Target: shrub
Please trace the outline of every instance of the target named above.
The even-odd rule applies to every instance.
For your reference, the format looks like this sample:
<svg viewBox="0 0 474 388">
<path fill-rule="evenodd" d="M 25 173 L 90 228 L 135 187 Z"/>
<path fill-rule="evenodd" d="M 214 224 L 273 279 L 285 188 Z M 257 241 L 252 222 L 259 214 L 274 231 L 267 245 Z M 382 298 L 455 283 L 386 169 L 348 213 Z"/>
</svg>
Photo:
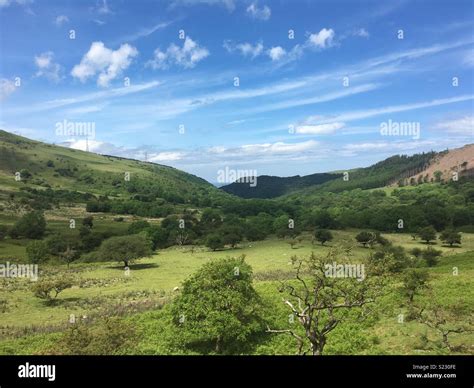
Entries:
<svg viewBox="0 0 474 388">
<path fill-rule="evenodd" d="M 461 244 L 461 234 L 455 231 L 455 230 L 450 229 L 442 232 L 440 236 L 440 240 L 452 247 L 455 244 Z"/>
<path fill-rule="evenodd" d="M 442 252 L 431 247 L 428 247 L 427 249 L 422 252 L 422 257 L 426 262 L 426 264 L 430 267 L 435 266 L 438 262 L 438 258 L 441 256 Z"/>
<path fill-rule="evenodd" d="M 40 239 L 43 237 L 46 229 L 46 222 L 44 217 L 42 213 L 38 212 L 32 212 L 26 214 L 16 222 L 10 231 L 10 236 L 13 238 L 19 238 Z"/>
<path fill-rule="evenodd" d="M 39 240 L 37 241 L 30 241 L 26 247 L 26 251 L 29 262 L 35 264 L 46 261 L 48 257 L 48 247 L 44 241 Z"/>
<path fill-rule="evenodd" d="M 324 245 L 325 242 L 330 241 L 333 239 L 333 235 L 332 234 L 329 230 L 325 229 L 317 229 L 314 234 L 315 239 L 321 243 L 321 245 Z"/>
<path fill-rule="evenodd" d="M 62 291 L 68 288 L 72 287 L 73 283 L 72 279 L 67 277 L 61 277 L 63 278 L 51 279 L 46 279 L 38 281 L 31 288 L 35 297 L 45 300 L 49 302 L 56 298 Z"/>
<path fill-rule="evenodd" d="M 429 226 L 427 227 L 421 228 L 417 233 L 421 240 L 426 241 L 424 242 L 429 243 L 431 241 L 436 239 L 436 231 L 433 226 Z"/>
</svg>

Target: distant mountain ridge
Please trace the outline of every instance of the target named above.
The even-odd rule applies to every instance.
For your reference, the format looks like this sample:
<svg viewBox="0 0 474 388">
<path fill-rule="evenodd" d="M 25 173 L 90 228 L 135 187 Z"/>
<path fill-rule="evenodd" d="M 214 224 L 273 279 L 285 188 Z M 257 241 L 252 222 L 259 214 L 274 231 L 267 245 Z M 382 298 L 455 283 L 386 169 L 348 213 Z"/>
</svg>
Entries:
<svg viewBox="0 0 474 388">
<path fill-rule="evenodd" d="M 433 151 L 416 154 L 411 156 L 403 155 L 395 155 L 374 164 L 368 167 L 358 168 L 336 173 L 320 173 L 304 176 L 285 177 L 269 176 L 257 176 L 257 187 L 249 187 L 249 183 L 237 182 L 221 187 L 222 190 L 244 198 L 274 198 L 289 195 L 307 194 L 316 191 L 338 192 L 356 189 L 370 189 L 396 185 L 406 185 L 418 183 L 427 183 L 435 181 L 433 176 L 435 171 L 440 170 L 442 180 L 449 180 L 454 171 L 458 171 L 460 176 L 474 176 L 474 144 L 469 144 L 459 148 L 437 152 Z M 418 177 L 422 176 L 424 180 Z"/>
<path fill-rule="evenodd" d="M 273 198 L 288 194 L 293 191 L 320 184 L 342 177 L 342 174 L 334 173 L 317 173 L 305 176 L 300 176 L 282 177 L 263 175 L 257 177 L 257 183 L 254 187 L 250 185 L 246 179 L 236 181 L 231 184 L 221 187 L 222 190 L 228 193 L 244 198 Z"/>
</svg>

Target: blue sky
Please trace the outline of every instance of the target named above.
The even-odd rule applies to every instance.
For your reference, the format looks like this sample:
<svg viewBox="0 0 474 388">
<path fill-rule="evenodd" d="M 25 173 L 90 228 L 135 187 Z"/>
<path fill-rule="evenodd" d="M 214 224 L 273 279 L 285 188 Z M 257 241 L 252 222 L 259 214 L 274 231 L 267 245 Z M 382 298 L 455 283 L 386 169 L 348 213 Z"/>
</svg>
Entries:
<svg viewBox="0 0 474 388">
<path fill-rule="evenodd" d="M 474 56 L 474 6 L 472 1 L 378 1 L 148 0 L 93 0 L 59 1 L 0 0 L 1 38 L 0 84 L 1 88 L 0 128 L 39 140 L 81 149 L 86 147 L 85 124 L 89 129 L 87 142 L 90 151 L 129 157 L 173 166 L 215 182 L 219 170 L 226 168 L 255 171 L 259 174 L 287 176 L 366 166 L 394 154 L 447 149 L 473 142 Z M 388 123 L 406 128 L 402 133 L 380 131 Z"/>
</svg>

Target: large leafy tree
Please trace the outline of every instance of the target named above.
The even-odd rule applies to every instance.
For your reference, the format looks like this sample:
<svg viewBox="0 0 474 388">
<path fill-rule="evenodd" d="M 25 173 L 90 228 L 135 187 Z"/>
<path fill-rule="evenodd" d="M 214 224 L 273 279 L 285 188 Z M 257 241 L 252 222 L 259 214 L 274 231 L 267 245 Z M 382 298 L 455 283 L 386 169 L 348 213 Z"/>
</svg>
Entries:
<svg viewBox="0 0 474 388">
<path fill-rule="evenodd" d="M 260 299 L 252 284 L 252 269 L 245 261 L 245 256 L 238 258 L 231 258 L 214 261 L 205 264 L 193 275 L 183 283 L 182 293 L 173 302 L 172 309 L 173 321 L 180 329 L 183 341 L 187 344 L 207 342 L 212 344 L 216 353 L 221 353 L 229 344 L 245 340 L 254 332 L 261 329 Z"/>
<path fill-rule="evenodd" d="M 98 254 L 100 259 L 105 260 L 110 260 L 123 262 L 125 267 L 128 267 L 131 263 L 137 259 L 152 255 L 152 243 L 150 239 L 149 240 L 145 234 L 138 234 L 136 235 L 118 236 L 112 237 L 106 240 L 101 245 Z"/>
</svg>

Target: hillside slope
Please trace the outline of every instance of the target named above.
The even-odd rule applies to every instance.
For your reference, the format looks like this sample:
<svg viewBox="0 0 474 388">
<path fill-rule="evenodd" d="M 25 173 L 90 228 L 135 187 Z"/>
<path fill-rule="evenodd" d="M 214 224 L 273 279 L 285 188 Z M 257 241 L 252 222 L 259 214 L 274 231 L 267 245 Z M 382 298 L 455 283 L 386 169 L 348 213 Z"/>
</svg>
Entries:
<svg viewBox="0 0 474 388">
<path fill-rule="evenodd" d="M 203 179 L 168 166 L 134 160 L 96 154 L 35 141 L 0 130 L 0 199 L 10 193 L 34 189 L 40 192 L 48 189 L 56 191 L 63 190 L 113 198 L 127 198 L 139 195 L 143 201 L 153 201 L 159 199 L 164 202 L 198 204 L 206 201 L 210 197 L 222 197 L 227 195 Z"/>
<path fill-rule="evenodd" d="M 449 150 L 445 152 L 437 154 L 422 171 L 406 176 L 405 184 L 410 184 L 410 181 L 421 182 L 432 182 L 436 180 L 435 172 L 439 171 L 441 173 L 440 180 L 447 181 L 453 178 L 453 173 L 458 172 L 459 177 L 466 176 L 474 176 L 474 144 L 469 144 L 460 148 Z"/>
<path fill-rule="evenodd" d="M 275 198 L 307 187 L 321 184 L 334 179 L 340 178 L 343 174 L 317 173 L 312 175 L 302 176 L 282 177 L 262 175 L 258 177 L 255 187 L 250 186 L 248 182 L 242 182 L 238 181 L 220 188 L 224 191 L 236 195 L 243 198 Z"/>
</svg>

